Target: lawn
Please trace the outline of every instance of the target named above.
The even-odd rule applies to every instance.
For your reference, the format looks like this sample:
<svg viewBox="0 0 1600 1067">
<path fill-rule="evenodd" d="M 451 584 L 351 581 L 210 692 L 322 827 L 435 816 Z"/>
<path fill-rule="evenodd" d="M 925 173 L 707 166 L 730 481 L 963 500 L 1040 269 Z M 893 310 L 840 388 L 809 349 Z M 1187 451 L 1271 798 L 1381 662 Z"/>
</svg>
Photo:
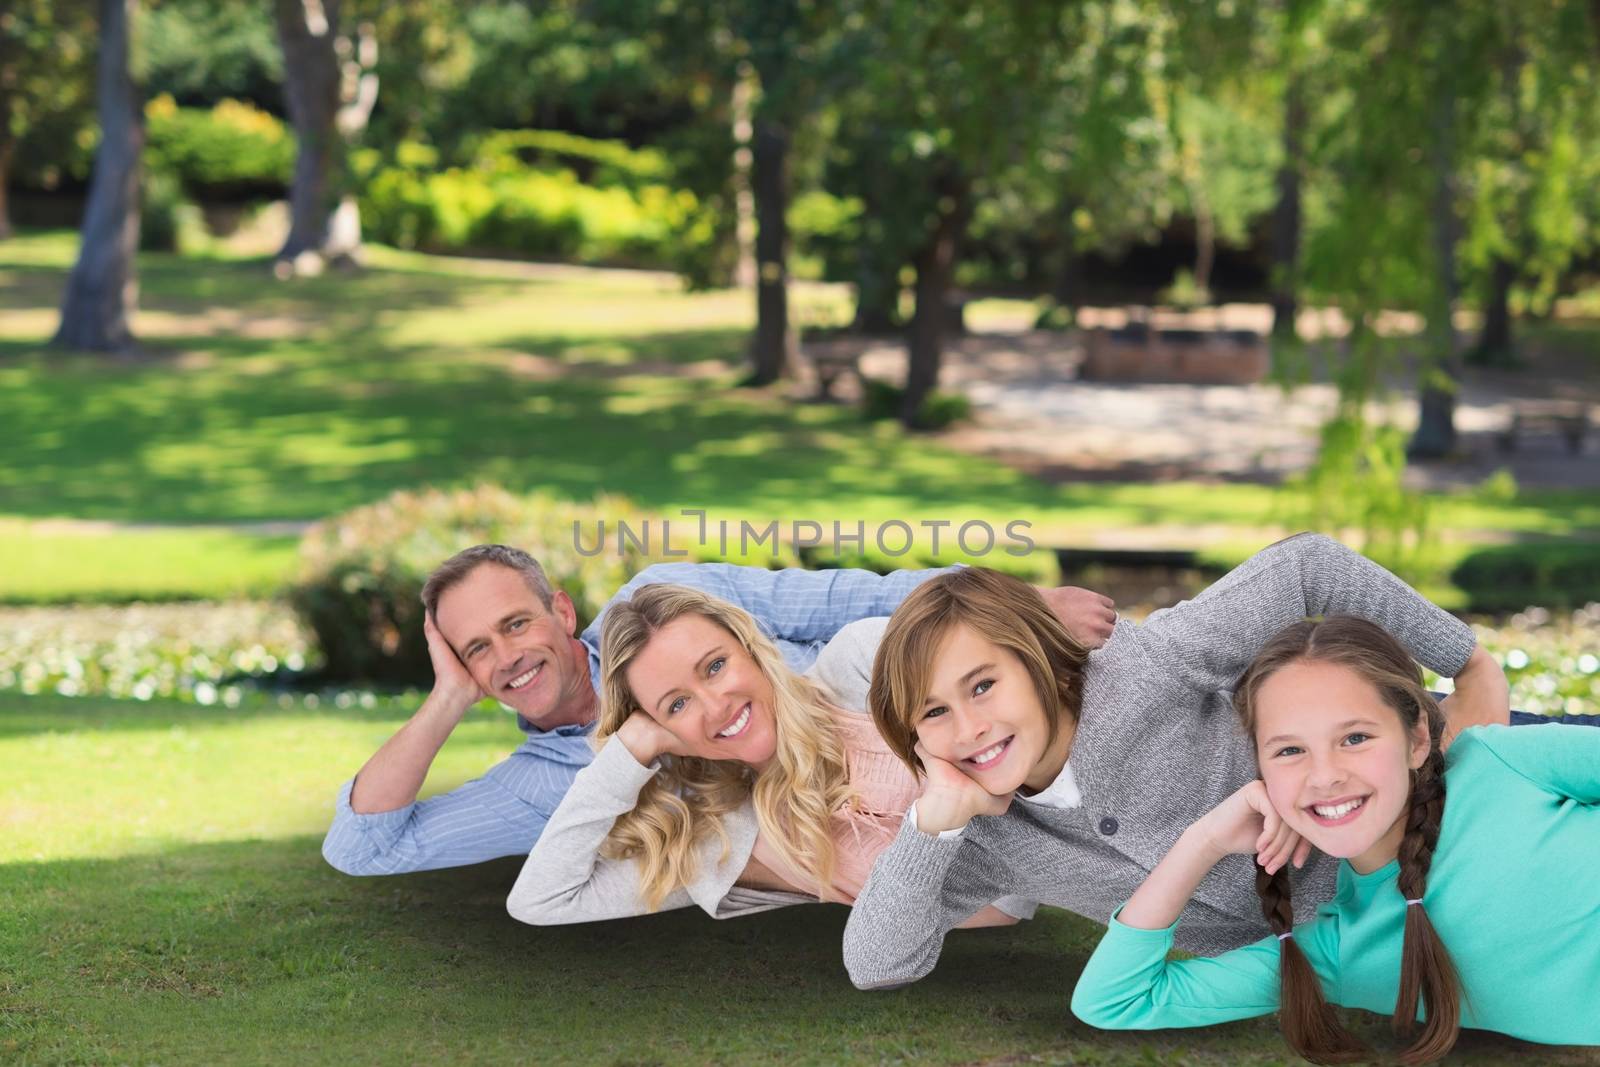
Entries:
<svg viewBox="0 0 1600 1067">
<path fill-rule="evenodd" d="M 514 858 L 464 870 L 365 880 L 344 877 L 324 865 L 317 850 L 335 788 L 400 721 L 400 710 L 312 711 L 248 705 L 236 709 L 8 695 L 0 698 L 0 898 L 0 1061 L 19 1064 L 140 1063 L 471 1063 L 734 1064 L 928 1063 L 1262 1064 L 1290 1062 L 1267 1020 L 1156 1035 L 1096 1033 L 1067 1011 L 1068 992 L 1098 934 L 1093 924 L 1056 911 L 1011 930 L 957 933 L 935 975 L 907 990 L 868 994 L 851 989 L 838 958 L 844 909 L 802 906 L 724 924 L 687 911 L 608 924 L 536 930 L 508 919 L 502 901 L 519 865 Z M 428 790 L 449 788 L 509 750 L 520 736 L 504 714 L 480 710 L 458 729 L 433 769 Z M 1475 1035 L 1457 1062 L 1600 1064 L 1600 1051 L 1556 1051 Z"/>
<path fill-rule="evenodd" d="M 1178 544 L 1202 528 L 1232 561 L 1280 535 L 1281 495 L 1254 485 L 1077 483 L 1054 487 L 883 423 L 867 424 L 849 407 L 796 403 L 769 392 L 735 389 L 752 312 L 748 298 L 732 291 L 687 294 L 666 275 L 451 260 L 373 248 L 368 272 L 273 283 L 261 261 L 142 256 L 142 310 L 136 325 L 147 356 L 123 363 L 45 350 L 74 246 L 73 234 L 31 234 L 0 245 L 0 407 L 8 416 L 0 442 L 0 552 L 26 563 L 0 574 L 0 601 L 254 596 L 280 584 L 294 567 L 289 530 L 401 488 L 489 481 L 576 498 L 612 490 L 661 515 L 703 506 L 715 517 L 856 522 L 980 519 L 999 529 L 1020 518 L 1040 545 L 1089 541 L 1108 529 L 1167 527 Z M 1600 492 L 1447 498 L 1436 509 L 1447 562 L 1482 537 L 1600 538 Z M 823 322 L 844 314 L 843 296 L 835 287 L 799 287 L 797 316 Z M 125 523 L 162 525 L 128 539 Z"/>
</svg>

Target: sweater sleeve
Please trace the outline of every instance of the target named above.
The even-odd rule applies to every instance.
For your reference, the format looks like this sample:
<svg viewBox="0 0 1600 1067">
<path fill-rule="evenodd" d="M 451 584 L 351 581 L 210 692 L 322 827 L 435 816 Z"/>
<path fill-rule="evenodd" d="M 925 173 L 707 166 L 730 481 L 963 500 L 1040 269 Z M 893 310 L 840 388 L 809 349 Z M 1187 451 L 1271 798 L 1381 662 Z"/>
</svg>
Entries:
<svg viewBox="0 0 1600 1067">
<path fill-rule="evenodd" d="M 1155 931 L 1124 926 L 1114 912 L 1103 938 L 1089 960 L 1072 995 L 1071 1010 L 1081 1020 L 1100 1029 L 1155 1029 L 1209 1025 L 1270 1014 L 1279 1007 L 1279 942 L 1275 935 L 1215 957 L 1169 960 L 1176 925 Z M 1332 986 L 1333 962 L 1337 959 L 1336 926 L 1330 918 L 1321 917 L 1296 928 L 1293 935 L 1327 991 Z"/>
<path fill-rule="evenodd" d="M 1477 643 L 1470 628 L 1423 597 L 1387 570 L 1324 535 L 1304 532 L 1263 549 L 1192 600 L 1151 614 L 1140 630 L 1158 646 L 1151 651 L 1195 688 L 1210 691 L 1230 689 L 1265 642 L 1284 627 L 1309 617 L 1345 614 L 1361 617 L 1385 628 L 1420 662 L 1446 678 L 1460 673 Z"/>
<path fill-rule="evenodd" d="M 587 768 L 581 770 L 526 860 L 506 903 L 509 914 L 523 922 L 538 925 L 575 923 L 645 914 L 638 864 L 631 859 L 605 859 L 599 853 L 617 818 L 634 808 L 639 793 L 659 769 L 641 766 L 614 735 Z M 680 886 L 665 897 L 659 910 L 682 908 L 694 902 L 686 889 Z M 700 854 L 701 864 L 717 859 L 719 842 L 714 834 Z M 741 859 L 729 857 L 729 862 L 743 864 Z"/>
<path fill-rule="evenodd" d="M 906 819 L 893 843 L 880 855 L 851 912 L 845 931 L 843 950 L 845 966 L 854 985 L 860 989 L 888 989 L 908 984 L 928 974 L 936 966 L 946 934 L 993 902 L 1006 897 L 1006 890 L 985 876 L 969 834 L 946 839 L 919 831 Z"/>
<path fill-rule="evenodd" d="M 1473 746 L 1479 746 L 1510 770 L 1557 798 L 1573 800 L 1581 804 L 1600 804 L 1600 729 L 1591 726 L 1563 725 L 1558 722 L 1514 727 L 1499 725 L 1487 725 L 1464 730 L 1447 757 L 1452 763 L 1467 756 Z"/>
<path fill-rule="evenodd" d="M 867 712 L 872 669 L 876 651 L 888 622 L 888 617 L 874 617 L 853 622 L 843 626 L 821 651 L 807 674 L 827 691 L 837 706 L 845 710 L 863 714 Z"/>
</svg>

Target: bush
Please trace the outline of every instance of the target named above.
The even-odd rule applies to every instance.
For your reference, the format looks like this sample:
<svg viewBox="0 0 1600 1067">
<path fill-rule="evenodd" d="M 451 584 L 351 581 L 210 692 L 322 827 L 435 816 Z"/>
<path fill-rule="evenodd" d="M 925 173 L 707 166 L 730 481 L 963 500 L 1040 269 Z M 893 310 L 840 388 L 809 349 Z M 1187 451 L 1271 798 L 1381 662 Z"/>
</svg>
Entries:
<svg viewBox="0 0 1600 1067">
<path fill-rule="evenodd" d="M 573 597 L 581 627 L 586 626 L 620 585 L 656 559 L 630 544 L 620 553 L 613 533 L 604 551 L 588 557 L 579 553 L 574 523 L 583 532 L 582 545 L 592 548 L 598 520 L 610 531 L 620 519 L 640 530 L 645 519 L 625 499 L 601 495 L 589 504 L 576 504 L 538 495 L 523 498 L 487 485 L 468 490 L 401 492 L 315 526 L 301 544 L 302 572 L 288 599 L 317 639 L 324 656 L 326 681 L 364 680 L 388 684 L 431 685 L 431 669 L 422 627 L 421 587 L 434 568 L 453 553 L 479 543 L 502 543 L 528 550 L 545 568 L 552 585 Z"/>
<path fill-rule="evenodd" d="M 664 154 L 652 149 L 632 149 L 619 141 L 591 139 L 560 131 L 534 130 L 490 131 L 467 150 L 473 169 L 495 172 L 517 172 L 531 169 L 550 171 L 571 170 L 584 184 L 604 188 L 616 186 L 632 188 L 671 180 L 671 168 Z"/>
<path fill-rule="evenodd" d="M 1518 611 L 1532 604 L 1554 609 L 1579 607 L 1600 600 L 1600 544 L 1536 543 L 1484 548 L 1469 554 L 1456 566 L 1450 578 L 1467 594 L 1470 611 Z"/>
<path fill-rule="evenodd" d="M 969 418 L 971 414 L 971 404 L 967 397 L 961 394 L 936 391 L 927 396 L 916 420 L 919 429 L 939 430 Z M 904 403 L 905 392 L 903 388 L 881 380 L 863 377 L 863 415 L 870 421 L 900 417 Z"/>
<path fill-rule="evenodd" d="M 296 151 L 295 139 L 279 119 L 244 102 L 225 99 L 210 109 L 178 108 L 170 96 L 158 96 L 146 105 L 146 164 L 152 170 L 169 172 L 176 176 L 189 196 L 213 199 L 242 199 L 280 196 L 289 182 Z"/>
</svg>

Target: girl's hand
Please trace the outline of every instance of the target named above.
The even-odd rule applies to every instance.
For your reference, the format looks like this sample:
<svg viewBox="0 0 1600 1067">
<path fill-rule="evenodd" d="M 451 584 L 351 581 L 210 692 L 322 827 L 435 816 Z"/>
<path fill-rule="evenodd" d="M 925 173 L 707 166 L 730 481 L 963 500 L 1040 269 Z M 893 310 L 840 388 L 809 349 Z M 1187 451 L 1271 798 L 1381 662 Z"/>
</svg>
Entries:
<svg viewBox="0 0 1600 1067">
<path fill-rule="evenodd" d="M 1293 860 L 1295 867 L 1302 867 L 1312 847 L 1281 818 L 1270 802 L 1263 782 L 1256 780 L 1245 785 L 1196 822 L 1190 830 L 1217 858 L 1230 854 L 1255 854 L 1257 863 L 1271 875 Z"/>
<path fill-rule="evenodd" d="M 681 755 L 677 748 L 678 739 L 642 710 L 635 710 L 616 733 L 617 737 L 641 766 L 647 766 L 663 754 Z"/>
<path fill-rule="evenodd" d="M 918 743 L 914 750 L 923 763 L 923 792 L 916 803 L 918 828 L 929 835 L 965 826 L 974 815 L 998 815 L 1008 810 L 1012 795 L 994 796 L 951 763 L 932 756 L 922 744 Z"/>
</svg>

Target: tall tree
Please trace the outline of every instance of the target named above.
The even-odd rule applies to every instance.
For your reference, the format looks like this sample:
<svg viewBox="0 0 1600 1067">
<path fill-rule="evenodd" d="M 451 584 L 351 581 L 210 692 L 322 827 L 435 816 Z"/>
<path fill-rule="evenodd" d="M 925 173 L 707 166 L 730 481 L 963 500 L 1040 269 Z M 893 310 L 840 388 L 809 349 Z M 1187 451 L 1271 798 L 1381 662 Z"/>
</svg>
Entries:
<svg viewBox="0 0 1600 1067">
<path fill-rule="evenodd" d="M 372 22 L 357 20 L 354 27 L 342 26 L 343 0 L 275 0 L 275 11 L 284 57 L 286 101 L 299 146 L 290 192 L 290 232 L 276 257 L 278 274 L 317 273 L 326 263 L 350 263 L 360 244 L 359 211 L 348 187 L 346 154 L 350 142 L 365 128 L 378 95 L 377 38 Z"/>
<path fill-rule="evenodd" d="M 134 346 L 130 320 L 137 305 L 138 292 L 135 259 L 139 230 L 140 157 L 144 139 L 141 103 L 129 68 L 130 28 L 137 0 L 100 0 L 100 33 L 96 85 L 100 136 L 82 228 L 79 256 L 68 279 L 55 345 L 101 352 L 126 352 Z"/>
</svg>

